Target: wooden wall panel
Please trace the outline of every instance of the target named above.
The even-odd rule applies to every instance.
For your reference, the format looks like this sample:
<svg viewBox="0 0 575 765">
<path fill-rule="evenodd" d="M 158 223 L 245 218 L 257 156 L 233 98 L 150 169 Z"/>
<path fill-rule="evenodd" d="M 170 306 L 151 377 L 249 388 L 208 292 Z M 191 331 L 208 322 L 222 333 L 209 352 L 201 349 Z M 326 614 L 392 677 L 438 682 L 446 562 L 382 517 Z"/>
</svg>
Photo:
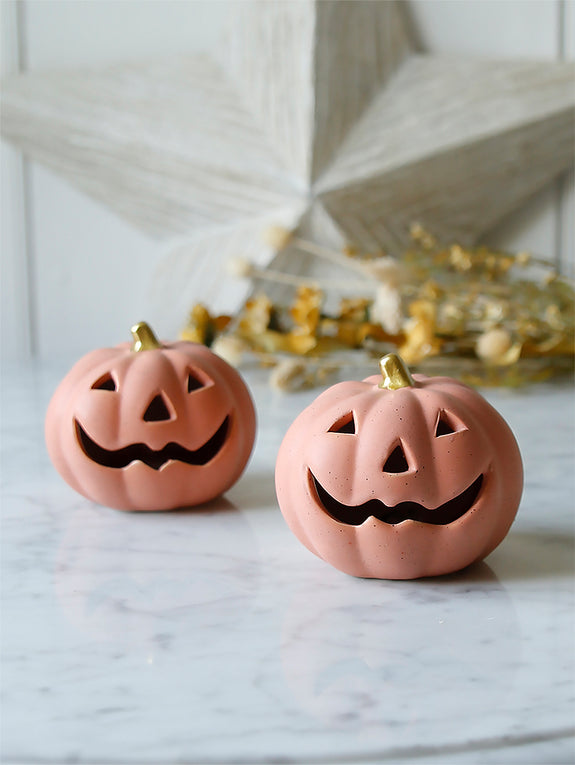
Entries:
<svg viewBox="0 0 575 765">
<path fill-rule="evenodd" d="M 158 260 L 164 253 L 165 246 L 149 238 L 42 167 L 34 166 L 31 174 L 30 193 L 37 268 L 37 345 L 42 356 L 58 353 L 80 355 L 87 349 L 128 339 L 131 324 L 144 319 L 154 323 L 159 335 L 170 336 L 177 328 L 164 322 L 149 300 L 150 282 Z M 227 10 L 225 3 L 164 1 L 160 0 L 64 2 L 26 0 L 25 25 L 29 69 L 93 66 L 145 56 L 158 56 L 210 49 L 219 35 Z"/>
<path fill-rule="evenodd" d="M 220 32 L 228 12 L 228 3 L 205 0 L 83 0 L 24 0 L 28 56 L 27 67 L 32 70 L 40 68 L 94 66 L 136 58 L 183 54 L 192 51 L 210 51 L 220 38 Z"/>
<path fill-rule="evenodd" d="M 499 0 L 493 3 L 482 0 L 464 0 L 458 3 L 447 0 L 414 0 L 410 5 L 415 27 L 425 50 L 446 52 L 480 57 L 503 58 L 538 58 L 542 60 L 553 60 L 559 58 L 559 42 L 561 15 L 558 3 L 547 0 L 534 0 L 527 2 L 512 0 Z M 528 250 L 553 262 L 559 257 L 558 212 L 558 187 L 554 185 L 535 195 L 526 205 L 497 225 L 484 239 L 490 244 L 513 251 Z"/>
<path fill-rule="evenodd" d="M 26 211 L 27 197 L 25 190 L 26 164 L 20 153 L 3 142 L 0 147 L 1 209 L 0 269 L 1 303 L 0 340 L 3 359 L 21 359 L 29 357 L 34 352 L 31 314 L 32 304 L 30 290 L 32 280 L 29 260 L 30 252 L 27 239 Z M 18 29 L 18 14 L 16 1 L 0 3 L 1 23 L 1 75 L 17 72 L 20 68 L 20 45 Z"/>
<path fill-rule="evenodd" d="M 560 251 L 560 263 L 562 271 L 572 279 L 575 279 L 575 172 L 571 171 L 563 180 L 560 190 L 560 216 L 559 221 Z M 561 25 L 561 56 L 568 60 L 575 60 L 575 0 L 567 0 L 562 4 Z"/>
<path fill-rule="evenodd" d="M 124 339 L 129 323 L 146 317 L 154 321 L 160 334 L 171 334 L 178 328 L 163 319 L 161 311 L 154 311 L 147 295 L 156 264 L 163 255 L 165 247 L 144 236 L 43 169 L 33 167 L 28 187 L 22 182 L 21 160 L 3 145 L 2 352 L 4 357 L 27 353 L 36 346 L 41 356 L 79 354 L 92 346 Z M 21 30 L 29 68 L 83 66 L 148 55 L 155 56 L 186 51 L 210 50 L 219 38 L 231 3 L 144 0 L 67 2 L 60 0 L 23 0 L 20 4 L 24 24 Z M 412 0 L 404 6 L 425 49 L 485 57 L 554 59 L 564 55 L 572 59 L 575 38 L 573 0 L 500 0 L 488 3 L 483 0 Z M 488 235 L 489 242 L 512 249 L 526 249 L 559 261 L 573 275 L 573 175 L 537 196 Z M 15 28 L 3 23 L 3 33 L 11 38 L 10 46 L 15 50 Z M 27 230 L 23 223 L 24 199 L 29 199 Z M 27 251 L 24 245 L 27 231 L 31 240 Z M 2 2 L 2 12 L 13 3 Z"/>
</svg>

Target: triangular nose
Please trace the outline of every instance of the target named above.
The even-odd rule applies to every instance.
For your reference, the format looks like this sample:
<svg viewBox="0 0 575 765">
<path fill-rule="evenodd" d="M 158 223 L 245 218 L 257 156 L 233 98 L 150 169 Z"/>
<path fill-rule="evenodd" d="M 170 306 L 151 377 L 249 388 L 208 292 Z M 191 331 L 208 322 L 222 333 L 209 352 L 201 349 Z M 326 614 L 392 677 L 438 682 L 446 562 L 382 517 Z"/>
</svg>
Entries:
<svg viewBox="0 0 575 765">
<path fill-rule="evenodd" d="M 152 400 L 145 411 L 143 418 L 145 422 L 170 420 L 171 416 L 170 412 L 161 394 L 158 394 Z"/>
<path fill-rule="evenodd" d="M 384 472 L 393 473 L 400 473 L 408 471 L 409 467 L 402 447 L 399 443 L 391 453 L 387 459 L 383 468 Z"/>
</svg>

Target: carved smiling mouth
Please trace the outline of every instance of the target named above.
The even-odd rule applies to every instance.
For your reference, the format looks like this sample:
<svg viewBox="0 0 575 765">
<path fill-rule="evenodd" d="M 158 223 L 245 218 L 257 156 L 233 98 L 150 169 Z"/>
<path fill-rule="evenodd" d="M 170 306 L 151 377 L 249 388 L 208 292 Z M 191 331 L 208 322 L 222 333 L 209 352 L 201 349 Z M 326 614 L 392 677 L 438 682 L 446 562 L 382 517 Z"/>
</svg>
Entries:
<svg viewBox="0 0 575 765">
<path fill-rule="evenodd" d="M 409 501 L 400 503 L 392 507 L 387 506 L 382 500 L 373 499 L 356 506 L 349 506 L 340 502 L 330 495 L 321 485 L 312 473 L 308 470 L 311 484 L 320 503 L 328 514 L 336 520 L 344 524 L 357 526 L 362 524 L 370 517 L 374 517 L 383 522 L 390 524 L 398 524 L 406 520 L 412 520 L 437 525 L 446 525 L 460 518 L 472 507 L 478 496 L 482 486 L 483 478 L 483 473 L 466 489 L 460 494 L 451 500 L 434 509 L 429 509 L 418 503 Z"/>
<path fill-rule="evenodd" d="M 103 466 L 111 468 L 123 468 L 135 461 L 141 461 L 154 470 L 158 470 L 169 461 L 178 461 L 193 465 L 204 465 L 214 458 L 222 447 L 226 439 L 230 418 L 228 414 L 213 436 L 202 446 L 196 450 L 189 450 L 174 442 L 170 442 L 160 450 L 153 450 L 143 443 L 137 443 L 115 450 L 109 450 L 102 447 L 90 438 L 76 419 L 75 423 L 77 438 L 85 454 L 93 461 Z"/>
</svg>

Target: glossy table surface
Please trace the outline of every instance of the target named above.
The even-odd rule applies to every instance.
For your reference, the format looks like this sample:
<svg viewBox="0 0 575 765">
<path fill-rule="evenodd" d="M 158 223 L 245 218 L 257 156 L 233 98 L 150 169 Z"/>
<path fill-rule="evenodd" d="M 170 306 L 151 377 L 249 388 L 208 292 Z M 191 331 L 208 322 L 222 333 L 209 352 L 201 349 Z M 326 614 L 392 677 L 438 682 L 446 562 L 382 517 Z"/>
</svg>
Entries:
<svg viewBox="0 0 575 765">
<path fill-rule="evenodd" d="M 129 514 L 100 507 L 74 493 L 53 470 L 43 444 L 43 420 L 47 402 L 66 365 L 7 368 L 2 379 L 2 612 L 3 762 L 165 763 L 306 762 L 561 763 L 575 760 L 574 453 L 574 398 L 570 386 L 542 386 L 521 392 L 489 391 L 484 393 L 508 421 L 520 442 L 527 481 L 519 514 L 506 541 L 483 562 L 451 577 L 405 582 L 354 579 L 330 567 L 303 548 L 287 528 L 275 501 L 273 473 L 276 450 L 289 423 L 318 392 L 285 395 L 270 390 L 260 371 L 247 374 L 257 404 L 260 425 L 255 453 L 244 476 L 225 496 L 206 507 L 169 513 Z"/>
</svg>

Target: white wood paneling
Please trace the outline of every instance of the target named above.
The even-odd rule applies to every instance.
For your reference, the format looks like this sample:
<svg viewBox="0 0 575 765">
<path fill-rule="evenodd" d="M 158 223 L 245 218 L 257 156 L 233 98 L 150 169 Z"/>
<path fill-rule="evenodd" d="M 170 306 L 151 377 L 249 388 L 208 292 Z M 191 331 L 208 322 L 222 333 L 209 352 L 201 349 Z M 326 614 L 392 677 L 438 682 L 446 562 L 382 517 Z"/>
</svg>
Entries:
<svg viewBox="0 0 575 765">
<path fill-rule="evenodd" d="M 149 58 L 212 49 L 219 39 L 221 30 L 229 11 L 228 3 L 204 0 L 72 0 L 24 0 L 28 56 L 28 69 L 92 66 L 144 57 Z"/>
<path fill-rule="evenodd" d="M 24 160 L 17 151 L 3 143 L 0 148 L 1 200 L 1 231 L 0 258 L 1 314 L 0 325 L 1 331 L 0 340 L 3 359 L 14 359 L 27 358 L 34 350 L 32 346 L 29 289 L 32 280 L 29 271 L 27 252 L 25 213 Z"/>
<path fill-rule="evenodd" d="M 151 272 L 161 251 L 157 242 L 147 237 L 99 204 L 88 198 L 41 167 L 36 167 L 31 180 L 31 195 L 35 205 L 34 220 L 35 241 L 39 256 L 36 264 L 37 284 L 37 343 L 43 354 L 81 354 L 89 349 L 130 339 L 129 327 L 141 320 L 154 321 L 147 309 L 147 286 Z M 166 332 L 159 317 L 155 326 L 160 334 Z"/>
<path fill-rule="evenodd" d="M 561 262 L 562 271 L 571 278 L 575 280 L 575 172 L 571 171 L 562 181 L 560 188 L 560 206 L 559 227 Z M 561 34 L 561 56 L 568 60 L 575 60 L 575 0 L 568 0 L 564 3 Z"/>
<path fill-rule="evenodd" d="M 438 51 L 493 58 L 534 58 L 551 60 L 559 58 L 559 34 L 560 12 L 559 3 L 548 0 L 464 0 L 455 3 L 450 0 L 415 0 L 409 4 L 416 31 L 425 50 Z M 557 260 L 560 243 L 558 239 L 558 190 L 556 184 L 538 193 L 524 206 L 495 227 L 484 239 L 487 243 L 512 251 L 527 250 L 553 261 Z"/>
<path fill-rule="evenodd" d="M 1 301 L 0 336 L 2 359 L 19 359 L 28 357 L 34 350 L 32 344 L 30 290 L 32 280 L 28 260 L 29 250 L 27 244 L 25 176 L 25 162 L 19 152 L 2 143 L 0 149 L 1 195 L 0 199 L 1 229 L 0 257 L 1 269 L 0 283 L 1 289 Z M 17 2 L 1 2 L 0 6 L 1 20 L 1 69 L 2 75 L 19 71 L 20 65 Z"/>
<path fill-rule="evenodd" d="M 19 222 L 22 206 L 6 207 L 6 199 L 19 200 L 18 172 L 4 173 L 14 158 L 3 146 L 3 188 L 2 213 L 2 353 L 11 357 L 31 347 L 27 339 L 27 318 L 30 313 L 37 315 L 37 331 L 33 337 L 41 355 L 83 353 L 91 347 L 124 339 L 131 321 L 152 318 L 160 335 L 172 334 L 177 327 L 148 304 L 148 286 L 165 248 L 137 231 L 45 170 L 34 167 L 31 174 L 29 227 L 34 237 L 35 283 L 30 283 L 22 246 L 24 230 Z M 79 3 L 68 0 L 21 0 L 29 69 L 98 65 L 124 59 L 212 49 L 220 36 L 232 3 L 182 0 L 88 0 Z M 566 56 L 573 59 L 573 0 L 412 0 L 404 5 L 426 50 L 486 57 L 559 59 L 562 47 Z M 573 274 L 573 176 L 538 195 L 489 234 L 489 242 L 512 249 L 527 249 L 553 259 L 559 256 Z M 26 303 L 29 292 L 35 296 L 30 312 Z M 11 3 L 1 2 L 2 10 Z"/>
<path fill-rule="evenodd" d="M 570 278 L 575 280 L 575 174 L 572 170 L 565 178 L 560 188 L 560 209 L 559 226 L 560 248 L 561 257 L 560 260 L 560 265 L 562 272 Z"/>
<path fill-rule="evenodd" d="M 71 188 L 68 184 L 41 167 L 35 166 L 32 171 L 30 192 L 37 257 L 37 314 L 38 318 L 37 343 L 41 356 L 63 353 L 79 355 L 91 348 L 127 340 L 131 324 L 144 319 L 152 321 L 159 336 L 171 336 L 178 329 L 151 306 L 148 287 L 165 247 L 124 222 L 109 210 Z M 124 2 L 108 1 L 68 2 L 27 0 L 25 17 L 30 69 L 99 65 L 116 61 L 210 49 L 218 37 L 228 9 L 226 3 L 128 0 Z"/>
<path fill-rule="evenodd" d="M 410 0 L 407 7 L 420 43 L 425 51 L 460 54 L 487 58 L 535 58 L 552 60 L 557 57 L 558 23 L 558 3 L 553 0 Z"/>
</svg>

